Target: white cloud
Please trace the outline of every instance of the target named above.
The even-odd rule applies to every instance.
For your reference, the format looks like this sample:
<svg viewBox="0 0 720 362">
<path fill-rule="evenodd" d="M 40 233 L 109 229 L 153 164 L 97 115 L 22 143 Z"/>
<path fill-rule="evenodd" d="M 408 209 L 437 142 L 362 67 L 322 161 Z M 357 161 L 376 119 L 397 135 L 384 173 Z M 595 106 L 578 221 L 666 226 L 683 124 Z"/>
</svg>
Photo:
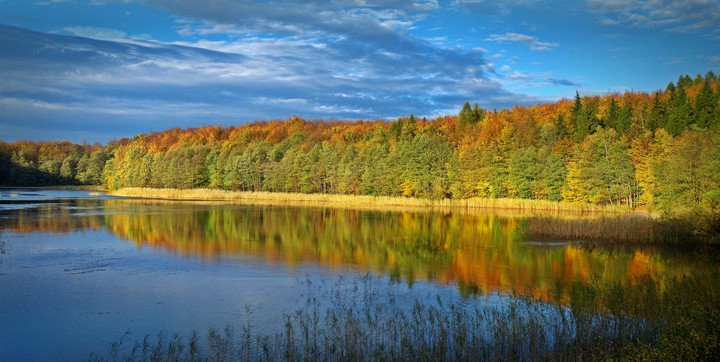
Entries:
<svg viewBox="0 0 720 362">
<path fill-rule="evenodd" d="M 307 36 L 245 36 L 219 41 L 197 39 L 171 44 L 128 39 L 98 42 L 83 38 L 36 32 L 0 25 L 1 46 L 8 51 L 0 60 L 0 77 L 3 81 L 0 97 L 6 111 L 0 114 L 0 122 L 9 126 L 26 123 L 29 131 L 51 118 L 59 124 L 57 133 L 81 132 L 89 124 L 109 135 L 105 139 L 190 124 L 192 120 L 231 124 L 258 119 L 282 119 L 295 115 L 311 118 L 366 119 L 384 118 L 410 114 L 437 115 L 455 111 L 466 99 L 475 100 L 494 107 L 502 107 L 529 102 L 531 97 L 511 93 L 489 72 L 493 71 L 482 49 L 467 50 L 438 46 L 423 39 L 398 36 L 391 31 L 384 37 L 368 34 L 315 32 Z M 134 125 L 132 130 L 123 131 L 116 129 L 118 124 Z M 96 29 L 74 29 L 78 33 L 85 31 L 97 35 Z"/>
<path fill-rule="evenodd" d="M 629 26 L 643 28 L 658 28 L 680 32 L 694 32 L 718 30 L 720 24 L 720 0 L 687 0 L 683 1 L 669 0 L 588 0 L 587 5 L 590 10 L 602 16 L 599 21 L 601 25 L 607 26 L 624 24 Z"/>
<path fill-rule="evenodd" d="M 128 35 L 125 32 L 115 29 L 100 27 L 78 26 L 64 27 L 63 30 L 64 32 L 72 35 L 96 39 L 107 40 L 124 38 Z"/>
<path fill-rule="evenodd" d="M 530 49 L 534 51 L 547 51 L 559 46 L 559 43 L 545 42 L 540 41 L 535 37 L 523 34 L 509 32 L 504 34 L 492 34 L 485 40 L 489 41 L 500 42 L 518 42 L 529 46 Z"/>
<path fill-rule="evenodd" d="M 488 14 L 497 13 L 495 12 L 505 15 L 511 13 L 514 8 L 532 6 L 539 2 L 536 0 L 506 0 L 502 1 L 488 0 L 453 0 L 451 6 L 455 8 L 476 13 Z"/>
<path fill-rule="evenodd" d="M 372 119 L 411 114 L 438 115 L 448 111 L 455 112 L 466 99 L 497 108 L 530 102 L 535 98 L 508 91 L 505 86 L 509 80 L 497 76 L 486 50 L 454 47 L 441 37 L 428 39 L 414 36 L 412 30 L 421 21 L 428 19 L 439 7 L 438 1 L 370 0 L 343 0 L 275 1 L 268 3 L 227 0 L 215 0 L 212 7 L 204 0 L 147 0 L 142 4 L 159 8 L 176 17 L 175 30 L 184 37 L 172 43 L 144 40 L 116 29 L 80 26 L 67 27 L 62 31 L 79 37 L 68 37 L 54 34 L 23 34 L 24 29 L 0 26 L 1 47 L 11 50 L 0 61 L 0 78 L 5 82 L 0 97 L 25 100 L 32 92 L 33 101 L 28 101 L 28 114 L 49 112 L 45 103 L 88 107 L 82 112 L 72 109 L 58 109 L 56 116 L 72 124 L 74 115 L 83 114 L 87 118 L 107 119 L 111 123 L 155 120 L 155 129 L 171 128 L 179 120 L 211 118 L 234 123 L 259 119 L 282 119 L 296 114 L 307 118 Z M 496 35 L 496 41 L 520 42 L 535 50 L 549 50 L 559 45 L 520 34 Z M 0 122 L 18 122 L 9 114 L 0 114 Z M 116 105 L 133 109 L 125 113 L 113 111 Z M 80 37 L 112 40 L 96 43 Z"/>
</svg>

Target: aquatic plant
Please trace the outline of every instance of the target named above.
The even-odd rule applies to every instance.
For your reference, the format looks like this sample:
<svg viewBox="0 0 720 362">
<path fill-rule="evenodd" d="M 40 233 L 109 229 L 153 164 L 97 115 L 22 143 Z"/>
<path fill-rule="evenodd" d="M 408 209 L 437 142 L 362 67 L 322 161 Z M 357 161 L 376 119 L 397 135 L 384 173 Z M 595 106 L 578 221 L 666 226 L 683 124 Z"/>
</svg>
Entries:
<svg viewBox="0 0 720 362">
<path fill-rule="evenodd" d="M 251 322 L 244 324 L 238 337 L 230 325 L 221 332 L 210 329 L 202 346 L 195 331 L 186 340 L 176 334 L 168 343 L 161 332 L 153 342 L 147 336 L 128 351 L 119 343 L 111 344 L 110 359 L 127 361 L 164 360 L 258 360 L 262 361 L 339 360 L 568 360 L 611 359 L 710 360 L 720 352 L 720 293 L 705 286 L 706 277 L 718 277 L 717 273 L 665 279 L 641 278 L 615 283 L 589 284 L 576 283 L 569 297 L 549 302 L 519 295 L 506 298 L 497 305 L 484 307 L 471 303 L 446 303 L 438 296 L 435 301 L 418 301 L 408 304 L 396 295 L 375 290 L 371 275 L 358 279 L 351 288 L 339 282 L 327 292 L 321 292 L 309 283 L 306 306 L 284 316 L 284 326 L 275 334 L 254 333 Z M 90 360 L 106 360 L 103 356 L 91 355 Z M 331 303 L 320 303 L 329 297 Z"/>
</svg>

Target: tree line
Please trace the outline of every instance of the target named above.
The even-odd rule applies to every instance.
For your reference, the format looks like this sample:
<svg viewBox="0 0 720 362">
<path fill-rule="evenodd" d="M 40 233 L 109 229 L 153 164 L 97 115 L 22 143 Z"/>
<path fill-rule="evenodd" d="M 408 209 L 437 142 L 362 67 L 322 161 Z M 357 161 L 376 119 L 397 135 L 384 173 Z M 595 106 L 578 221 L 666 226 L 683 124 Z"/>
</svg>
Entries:
<svg viewBox="0 0 720 362">
<path fill-rule="evenodd" d="M 11 143 L 0 142 L 0 186 L 44 186 L 67 185 L 101 185 L 103 172 L 107 161 L 113 154 L 114 144 L 102 145 L 75 144 L 65 141 L 41 142 L 20 141 Z"/>
<path fill-rule="evenodd" d="M 435 198 L 505 197 L 647 207 L 662 212 L 702 211 L 718 213 L 720 200 L 720 80 L 711 71 L 703 76 L 684 76 L 653 94 L 637 92 L 599 96 L 580 96 L 553 103 L 491 111 L 465 103 L 459 114 L 421 120 L 412 115 L 395 121 L 310 121 L 295 117 L 285 121 L 256 122 L 235 127 L 208 126 L 190 129 L 173 129 L 112 142 L 104 146 L 73 145 L 67 142 L 36 143 L 30 142 L 0 143 L 0 174 L 3 185 L 78 184 L 101 184 L 110 189 L 126 187 L 193 188 L 201 187 L 233 190 L 378 195 Z"/>
</svg>

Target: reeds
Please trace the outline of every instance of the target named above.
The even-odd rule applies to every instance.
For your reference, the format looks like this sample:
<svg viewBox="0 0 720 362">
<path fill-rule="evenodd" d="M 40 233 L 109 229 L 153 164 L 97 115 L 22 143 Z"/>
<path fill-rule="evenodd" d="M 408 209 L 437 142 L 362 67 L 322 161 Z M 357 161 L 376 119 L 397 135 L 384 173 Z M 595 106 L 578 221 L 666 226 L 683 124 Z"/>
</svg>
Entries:
<svg viewBox="0 0 720 362">
<path fill-rule="evenodd" d="M 693 233 L 693 229 L 690 225 L 679 220 L 660 219 L 652 218 L 647 215 L 627 214 L 619 215 L 605 215 L 593 218 L 582 217 L 568 218 L 546 217 L 541 216 L 528 218 L 524 232 L 526 237 L 531 240 L 546 241 L 590 241 L 597 244 L 606 245 L 651 244 L 670 244 L 675 245 L 703 241 Z"/>
<path fill-rule="evenodd" d="M 156 360 L 266 361 L 383 360 L 551 360 L 627 359 L 694 360 L 712 359 L 720 353 L 720 297 L 717 288 L 707 288 L 707 278 L 718 276 L 709 275 L 660 280 L 644 278 L 618 283 L 591 285 L 576 283 L 567 301 L 541 301 L 528 297 L 509 297 L 495 306 L 472 306 L 467 303 L 446 304 L 442 299 L 419 301 L 409 305 L 391 293 L 382 294 L 372 288 L 372 277 L 361 278 L 359 292 L 346 294 L 349 289 L 339 287 L 321 296 L 309 291 L 305 307 L 283 317 L 284 324 L 277 333 L 269 335 L 255 334 L 251 324 L 244 324 L 238 336 L 233 327 L 226 327 L 222 333 L 211 329 L 203 342 L 194 331 L 186 340 L 176 335 L 168 342 L 161 333 L 154 342 L 146 338 L 125 349 L 122 342 L 111 344 L 110 355 L 113 360 L 135 361 Z M 90 356 L 96 360 L 102 360 L 101 356 Z"/>
<path fill-rule="evenodd" d="M 488 198 L 453 199 L 428 199 L 397 197 L 357 195 L 260 192 L 227 191 L 214 189 L 164 189 L 142 188 L 123 188 L 109 193 L 116 196 L 157 199 L 209 201 L 219 201 L 250 204 L 320 206 L 351 208 L 409 208 L 422 209 L 433 208 L 472 209 L 476 208 L 491 209 L 514 209 L 530 211 L 566 211 L 589 212 L 620 212 L 628 210 L 618 206 L 610 206 L 556 202 L 544 200 L 515 199 L 503 198 L 498 199 Z"/>
<path fill-rule="evenodd" d="M 0 255 L 5 255 L 10 253 L 11 245 L 9 241 L 5 239 L 3 232 L 0 229 Z"/>
</svg>

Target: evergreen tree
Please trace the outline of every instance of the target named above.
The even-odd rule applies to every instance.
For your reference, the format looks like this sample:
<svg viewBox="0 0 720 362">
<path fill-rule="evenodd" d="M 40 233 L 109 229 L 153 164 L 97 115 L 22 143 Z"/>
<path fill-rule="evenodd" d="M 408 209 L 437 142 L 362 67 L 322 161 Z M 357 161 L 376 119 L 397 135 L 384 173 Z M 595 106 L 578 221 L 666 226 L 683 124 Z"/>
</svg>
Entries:
<svg viewBox="0 0 720 362">
<path fill-rule="evenodd" d="M 654 131 L 659 128 L 665 128 L 667 123 L 667 113 L 665 103 L 661 100 L 660 96 L 660 92 L 656 92 L 654 95 L 652 106 L 650 113 L 648 117 L 646 126 L 650 131 Z"/>
<path fill-rule="evenodd" d="M 479 107 L 477 103 L 475 103 L 473 109 L 474 118 L 473 122 L 476 123 L 482 122 L 485 118 L 485 110 Z"/>
<path fill-rule="evenodd" d="M 671 107 L 669 111 L 666 128 L 669 133 L 674 136 L 679 134 L 687 128 L 691 123 L 691 108 L 688 96 L 684 88 L 680 88 L 671 99 Z"/>
<path fill-rule="evenodd" d="M 631 103 L 625 103 L 620 109 L 617 122 L 615 129 L 619 134 L 623 133 L 629 129 L 632 124 L 633 118 L 632 114 L 633 110 Z"/>
<path fill-rule="evenodd" d="M 582 109 L 582 100 L 580 96 L 578 91 L 576 91 L 573 104 L 572 111 L 573 120 L 577 117 Z"/>
<path fill-rule="evenodd" d="M 564 116 L 561 114 L 556 117 L 554 122 L 557 139 L 560 139 L 564 137 L 568 134 L 567 125 L 566 127 Z"/>
<path fill-rule="evenodd" d="M 476 122 L 476 115 L 471 106 L 470 103 L 466 101 L 463 106 L 458 116 L 458 120 L 460 125 L 464 125 L 477 123 Z"/>
<path fill-rule="evenodd" d="M 580 142 L 587 136 L 593 133 L 600 123 L 597 117 L 597 111 L 598 107 L 596 99 L 586 98 L 575 116 L 575 133 L 576 141 Z M 575 107 L 572 111 L 575 112 Z"/>
<path fill-rule="evenodd" d="M 620 112 L 620 108 L 617 102 L 613 96 L 610 101 L 610 104 L 608 108 L 608 114 L 604 122 L 606 126 L 614 129 L 618 131 L 620 120 L 619 122 Z"/>
<path fill-rule="evenodd" d="M 716 125 L 718 121 L 718 103 L 716 94 L 713 91 L 709 81 L 705 80 L 701 89 L 695 99 L 693 114 L 695 122 L 699 127 L 704 128 L 712 127 Z"/>
</svg>

